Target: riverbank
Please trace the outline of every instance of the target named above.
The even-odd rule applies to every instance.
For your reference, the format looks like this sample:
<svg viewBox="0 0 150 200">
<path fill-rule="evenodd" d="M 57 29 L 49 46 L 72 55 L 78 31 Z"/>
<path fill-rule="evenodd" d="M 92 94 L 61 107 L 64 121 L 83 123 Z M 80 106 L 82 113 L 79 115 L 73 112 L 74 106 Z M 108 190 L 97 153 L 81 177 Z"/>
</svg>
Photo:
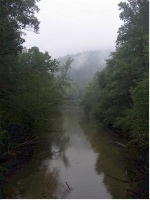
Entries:
<svg viewBox="0 0 150 200">
<path fill-rule="evenodd" d="M 83 111 L 77 106 L 73 107 L 70 106 L 62 108 L 64 114 L 56 121 L 59 125 L 59 132 L 52 132 L 56 136 L 60 136 L 52 140 L 51 136 L 48 134 L 44 134 L 42 143 L 36 147 L 32 158 L 28 164 L 21 169 L 15 174 L 14 173 L 4 187 L 4 191 L 7 198 L 49 198 L 53 197 L 58 198 L 127 198 L 127 189 L 129 189 L 129 184 L 121 182 L 111 178 L 108 174 L 119 179 L 127 180 L 124 161 L 122 156 L 123 152 L 121 148 L 111 143 L 116 141 L 121 142 L 117 135 L 112 135 L 108 130 L 100 129 L 95 122 L 85 120 Z M 71 189 L 72 190 L 68 190 L 67 183 Z M 55 152 L 52 157 L 51 152 Z M 60 128 L 63 123 L 63 129 Z"/>
<path fill-rule="evenodd" d="M 124 141 L 114 132 L 101 126 L 93 120 L 86 117 L 83 111 L 77 106 L 70 106 L 61 107 L 62 115 L 55 119 L 54 122 L 57 128 L 50 133 L 52 134 L 44 133 L 40 143 L 36 145 L 31 160 L 19 169 L 10 177 L 8 182 L 4 185 L 4 192 L 7 198 L 85 198 L 122 198 L 134 198 L 138 195 L 140 199 L 140 193 L 138 193 L 141 182 L 137 181 L 138 177 L 133 164 L 127 156 L 127 149 L 116 143 L 124 144 Z"/>
</svg>

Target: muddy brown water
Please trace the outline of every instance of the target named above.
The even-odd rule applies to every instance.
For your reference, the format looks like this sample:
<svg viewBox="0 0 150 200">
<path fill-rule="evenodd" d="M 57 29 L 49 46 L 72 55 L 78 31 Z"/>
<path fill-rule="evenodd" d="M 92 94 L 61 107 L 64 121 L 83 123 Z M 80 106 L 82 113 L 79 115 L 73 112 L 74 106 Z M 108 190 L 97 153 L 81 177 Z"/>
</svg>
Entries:
<svg viewBox="0 0 150 200">
<path fill-rule="evenodd" d="M 130 189 L 129 184 L 117 180 L 112 177 L 122 180 L 127 180 L 125 164 L 123 157 L 124 152 L 123 147 L 114 144 L 118 142 L 122 143 L 121 139 L 114 133 L 98 126 L 94 121 L 83 119 L 84 114 L 80 108 L 76 107 L 71 107 L 63 110 L 63 114 L 59 122 L 61 121 L 63 128 L 63 133 L 61 130 L 54 132 L 55 138 L 52 143 L 52 137 L 49 133 L 43 134 L 43 139 L 40 145 L 35 149 L 33 157 L 29 163 L 10 177 L 4 187 L 4 192 L 7 198 L 24 198 L 28 199 L 35 198 L 57 198 L 80 199 L 96 199 L 127 198 L 127 190 Z"/>
</svg>

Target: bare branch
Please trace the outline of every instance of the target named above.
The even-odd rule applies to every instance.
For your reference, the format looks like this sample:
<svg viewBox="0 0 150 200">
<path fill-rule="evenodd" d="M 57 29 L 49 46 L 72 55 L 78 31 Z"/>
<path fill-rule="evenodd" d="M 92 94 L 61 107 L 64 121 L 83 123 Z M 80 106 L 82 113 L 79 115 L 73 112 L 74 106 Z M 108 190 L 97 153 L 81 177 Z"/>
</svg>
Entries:
<svg viewBox="0 0 150 200">
<path fill-rule="evenodd" d="M 38 142 L 37 138 L 34 139 L 29 141 L 26 141 L 17 145 L 12 148 L 14 149 L 11 149 L 11 151 L 10 150 L 8 147 L 8 151 L 4 153 L 0 156 L 2 158 L 7 155 L 11 154 L 11 152 L 12 151 L 19 147 L 29 144 L 33 144 L 37 142 Z"/>
</svg>

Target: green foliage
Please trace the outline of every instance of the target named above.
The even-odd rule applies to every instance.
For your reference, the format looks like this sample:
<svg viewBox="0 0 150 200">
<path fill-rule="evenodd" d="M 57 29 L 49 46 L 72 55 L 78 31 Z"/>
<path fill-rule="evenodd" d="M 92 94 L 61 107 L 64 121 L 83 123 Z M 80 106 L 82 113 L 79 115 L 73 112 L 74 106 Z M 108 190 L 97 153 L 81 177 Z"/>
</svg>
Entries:
<svg viewBox="0 0 150 200">
<path fill-rule="evenodd" d="M 87 114 L 92 113 L 92 114 L 94 113 L 95 114 L 97 110 L 96 109 L 97 105 L 98 107 L 99 91 L 99 86 L 97 77 L 98 73 L 97 74 L 93 79 L 91 82 L 89 82 L 85 90 L 85 92 L 82 97 L 81 104 L 82 105 L 83 105 Z"/>
<path fill-rule="evenodd" d="M 10 150 L 17 144 L 31 139 L 39 132 L 41 133 L 48 124 L 49 128 L 52 124 L 52 119 L 55 118 L 58 113 L 58 107 L 63 101 L 65 97 L 64 89 L 69 84 L 67 72 L 72 61 L 69 59 L 64 66 L 60 67 L 59 62 L 54 59 L 52 59 L 48 52 L 43 53 L 39 51 L 38 47 L 33 47 L 28 50 L 22 47 L 24 40 L 22 37 L 24 29 L 32 30 L 37 33 L 39 28 L 39 22 L 35 16 L 35 13 L 39 11 L 37 4 L 38 0 L 14 0 L 16 1 L 8 0 L 1 0 L 0 3 L 0 73 L 0 142 L 1 147 L 0 150 L 1 155 L 8 155 Z"/>
<path fill-rule="evenodd" d="M 24 1 L 16 0 L 15 2 L 11 0 L 1 0 L 0 3 L 0 58 L 0 82 L 1 86 L 0 91 L 1 103 L 0 101 L 1 113 L 1 119 L 4 114 L 9 106 L 10 103 L 9 98 L 13 93 L 14 96 L 17 89 L 16 90 L 18 83 L 18 72 L 17 74 L 18 68 L 18 60 L 17 55 L 20 50 L 21 52 L 23 40 L 25 39 L 22 39 L 22 34 L 23 34 L 22 30 L 27 28 L 35 31 L 36 32 L 38 31 L 38 27 L 39 23 L 35 16 L 33 15 L 39 10 L 36 4 L 37 0 L 30 0 Z"/>
<path fill-rule="evenodd" d="M 52 73 L 56 73 L 54 72 L 58 71 L 59 65 L 58 61 L 51 59 L 51 56 L 49 56 L 48 52 L 43 53 L 39 51 L 38 47 L 32 47 L 32 48 L 28 50 L 24 48 L 22 53 L 19 56 L 19 67 L 21 70 L 26 69 L 30 69 L 35 70 L 41 72 L 46 72 L 50 71 Z"/>
<path fill-rule="evenodd" d="M 59 68 L 58 62 L 56 60 L 52 60 L 46 51 L 46 53 L 39 52 L 39 49 L 36 47 L 34 47 L 25 51 L 19 55 L 18 60 L 18 70 L 16 74 L 17 84 L 14 94 L 10 93 L 8 100 L 4 104 L 3 118 L 2 120 L 8 119 L 11 124 L 17 124 L 21 125 L 26 117 L 26 120 L 31 119 L 37 125 L 42 124 L 48 118 L 52 118 L 57 114 L 56 110 L 58 105 L 62 102 L 64 97 L 63 94 L 63 85 L 65 85 L 67 80 L 67 71 L 69 67 L 69 63 L 62 68 L 60 75 L 56 78 L 56 72 L 58 72 Z"/>
<path fill-rule="evenodd" d="M 132 137 L 140 147 L 148 147 L 149 139 L 149 98 L 149 80 L 147 76 L 145 76 L 143 80 L 143 81 L 138 82 L 137 86 L 136 87 L 131 89 L 131 96 L 133 100 L 133 107 L 127 111 L 126 122 L 132 132 Z"/>
<path fill-rule="evenodd" d="M 73 60 L 70 58 L 68 58 L 65 63 L 66 64 L 61 65 L 59 69 L 60 69 L 60 72 L 57 76 L 60 88 L 61 86 L 63 90 L 64 89 L 70 85 L 70 78 L 68 74 L 68 70 L 71 68 L 71 64 Z"/>
<path fill-rule="evenodd" d="M 146 0 L 142 1 L 135 0 L 137 1 L 128 0 L 128 2 L 121 2 L 119 5 L 119 9 L 123 11 L 120 13 L 120 18 L 124 21 L 124 25 L 119 28 L 118 34 L 116 51 L 112 53 L 110 58 L 107 61 L 107 65 L 105 69 L 101 72 L 97 73 L 91 84 L 91 82 L 87 87 L 83 99 L 82 104 L 84 105 L 85 109 L 92 113 L 97 119 L 101 121 L 107 125 L 110 125 L 117 129 L 121 129 L 128 138 L 136 143 L 139 147 L 147 149 L 148 143 L 148 81 L 149 61 L 148 56 L 149 52 L 148 35 L 148 21 L 149 23 L 148 14 L 148 7 L 149 1 Z"/>
<path fill-rule="evenodd" d="M 40 11 L 39 10 L 36 4 L 37 0 L 28 0 L 24 1 L 18 0 L 1 0 L 0 3 L 0 45 L 1 43 L 0 50 L 0 55 L 5 56 L 3 55 L 17 54 L 22 48 L 21 44 L 25 41 L 21 37 L 23 34 L 22 30 L 29 29 L 29 30 L 33 30 L 38 33 L 39 23 L 39 22 L 35 16 L 34 16 L 36 12 Z"/>
<path fill-rule="evenodd" d="M 73 82 L 74 83 L 71 83 L 70 87 L 67 88 L 66 91 L 67 98 L 70 100 L 77 100 L 80 96 L 80 89 L 77 83 Z"/>
</svg>

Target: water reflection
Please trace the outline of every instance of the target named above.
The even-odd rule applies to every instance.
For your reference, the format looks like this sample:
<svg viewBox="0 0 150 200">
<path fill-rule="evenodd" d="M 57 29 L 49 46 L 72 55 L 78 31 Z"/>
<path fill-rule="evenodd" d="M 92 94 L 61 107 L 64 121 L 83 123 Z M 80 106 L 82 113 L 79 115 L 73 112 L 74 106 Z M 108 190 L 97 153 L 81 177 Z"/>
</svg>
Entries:
<svg viewBox="0 0 150 200">
<path fill-rule="evenodd" d="M 98 175 L 99 175 L 103 174 L 104 176 L 103 181 L 107 187 L 112 196 L 112 198 L 127 198 L 128 196 L 127 191 L 130 187 L 128 183 L 121 182 L 114 179 L 112 177 L 115 177 L 121 180 L 127 180 L 127 175 L 126 173 L 124 159 L 123 161 L 122 149 L 114 145 L 116 141 L 120 140 L 116 134 L 108 130 L 108 131 L 102 129 L 102 128 L 96 126 L 96 124 L 94 129 L 93 126 L 94 123 L 89 122 L 88 120 L 86 124 L 85 121 L 81 121 L 80 124 L 81 127 L 90 142 L 92 149 L 98 154 L 95 165 L 95 169 Z M 108 174 L 111 174 L 111 178 Z"/>
<path fill-rule="evenodd" d="M 37 169 L 31 166 L 31 163 L 26 169 L 22 171 L 22 174 L 16 175 L 13 178 L 13 186 L 11 181 L 7 186 L 5 189 L 5 194 L 7 194 L 7 198 L 20 198 L 18 199 L 24 198 L 28 199 L 39 198 L 55 198 L 55 192 L 58 185 L 58 180 L 59 178 L 58 171 L 56 170 L 51 171 L 47 170 L 47 167 L 43 165 L 40 169 L 37 170 Z"/>
<path fill-rule="evenodd" d="M 59 179 L 59 170 L 56 168 L 50 168 L 50 164 L 55 160 L 59 159 L 63 160 L 65 167 L 69 166 L 69 162 L 65 154 L 65 149 L 67 148 L 68 138 L 63 135 L 62 119 L 61 117 L 57 119 L 57 127 L 54 123 L 53 126 L 54 132 L 50 134 L 48 132 L 44 132 L 38 144 L 35 148 L 34 154 L 31 161 L 25 166 L 21 169 L 15 174 L 9 178 L 4 188 L 4 192 L 6 196 L 6 198 L 33 199 L 55 198 L 59 198 L 63 195 L 64 197 L 68 192 L 66 185 L 62 184 Z M 53 140 L 53 145 L 52 143 Z"/>
<path fill-rule="evenodd" d="M 86 199 L 91 198 L 111 198 L 111 196 L 103 182 L 103 175 L 99 176 L 95 171 L 94 165 L 96 161 L 97 155 L 93 150 L 89 141 L 88 141 L 86 136 L 80 126 L 79 122 L 80 118 L 83 114 L 77 107 L 75 110 L 67 109 L 64 112 L 63 123 L 64 131 L 65 129 L 64 135 L 68 140 L 67 148 L 65 150 L 65 155 L 68 159 L 70 165 L 66 167 L 63 160 L 59 159 L 53 160 L 53 161 L 50 165 L 51 168 L 55 168 L 59 169 L 60 179 L 60 180 L 63 184 L 66 180 L 73 189 L 65 198 L 70 198 L 68 199 L 77 198 L 82 198 Z"/>
<path fill-rule="evenodd" d="M 110 174 L 119 179 L 127 179 L 121 149 L 113 144 L 114 141 L 120 141 L 116 135 L 112 135 L 109 131 L 101 129 L 93 122 L 82 120 L 83 114 L 81 110 L 77 108 L 70 108 L 63 111 L 63 118 L 57 119 L 57 125 L 60 129 L 60 130 L 49 135 L 47 134 L 43 135 L 41 146 L 37 147 L 35 154 L 31 162 L 23 169 L 11 178 L 5 189 L 5 193 L 7 194 L 7 198 L 49 198 L 90 199 L 127 198 L 127 190 L 129 187 L 127 183 L 123 183 L 114 179 L 106 174 Z"/>
</svg>

